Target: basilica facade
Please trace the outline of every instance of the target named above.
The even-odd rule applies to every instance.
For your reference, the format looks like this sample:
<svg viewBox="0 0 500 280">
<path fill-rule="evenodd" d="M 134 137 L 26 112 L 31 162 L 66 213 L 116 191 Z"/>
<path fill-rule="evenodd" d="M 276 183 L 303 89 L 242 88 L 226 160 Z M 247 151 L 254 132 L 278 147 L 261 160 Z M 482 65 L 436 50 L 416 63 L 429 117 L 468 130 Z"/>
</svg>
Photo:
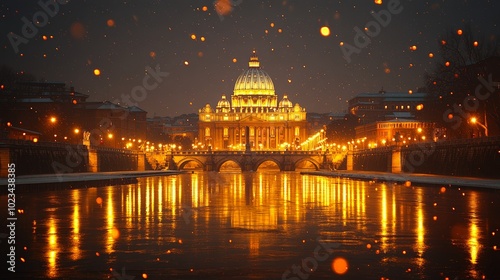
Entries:
<svg viewBox="0 0 500 280">
<path fill-rule="evenodd" d="M 307 138 L 306 110 L 298 104 L 293 104 L 284 94 L 279 103 L 271 77 L 262 69 L 257 55 L 254 50 L 249 61 L 249 67 L 237 78 L 234 88 L 233 95 L 228 98 L 223 93 L 215 108 L 207 104 L 199 110 L 199 136 L 198 141 L 208 148 L 216 150 L 243 150 L 247 149 L 258 150 L 275 150 L 300 149 L 300 143 Z"/>
</svg>

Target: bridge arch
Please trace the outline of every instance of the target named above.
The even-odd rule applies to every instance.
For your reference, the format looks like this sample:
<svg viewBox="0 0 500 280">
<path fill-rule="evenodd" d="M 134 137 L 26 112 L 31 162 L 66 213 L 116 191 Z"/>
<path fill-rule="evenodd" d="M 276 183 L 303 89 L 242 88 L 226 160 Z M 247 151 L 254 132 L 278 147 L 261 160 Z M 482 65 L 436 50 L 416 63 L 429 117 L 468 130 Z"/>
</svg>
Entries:
<svg viewBox="0 0 500 280">
<path fill-rule="evenodd" d="M 200 159 L 188 157 L 181 160 L 177 163 L 177 167 L 179 171 L 180 170 L 184 169 L 185 166 L 190 163 L 193 162 L 197 163 L 204 171 L 206 169 L 205 165 L 206 164 L 199 160 Z"/>
<path fill-rule="evenodd" d="M 294 166 L 294 170 L 296 170 L 298 168 L 299 164 L 308 162 L 312 164 L 315 168 L 317 170 L 319 170 L 321 165 L 320 163 L 312 158 L 308 157 L 304 158 L 302 158 L 296 161 L 293 166 Z"/>
<path fill-rule="evenodd" d="M 219 172 L 221 168 L 225 163 L 229 163 L 230 162 L 235 163 L 239 167 L 241 171 L 243 171 L 243 167 L 241 163 L 241 162 L 238 161 L 234 159 L 230 158 L 224 158 L 220 160 L 215 164 L 215 171 Z"/>
<path fill-rule="evenodd" d="M 252 168 L 253 168 L 253 171 L 257 171 L 260 166 L 261 165 L 265 162 L 273 162 L 277 165 L 280 170 L 281 171 L 285 170 L 284 169 L 281 163 L 277 160 L 275 158 L 269 157 L 270 158 L 265 158 L 260 160 L 256 162 L 255 163 Z"/>
</svg>

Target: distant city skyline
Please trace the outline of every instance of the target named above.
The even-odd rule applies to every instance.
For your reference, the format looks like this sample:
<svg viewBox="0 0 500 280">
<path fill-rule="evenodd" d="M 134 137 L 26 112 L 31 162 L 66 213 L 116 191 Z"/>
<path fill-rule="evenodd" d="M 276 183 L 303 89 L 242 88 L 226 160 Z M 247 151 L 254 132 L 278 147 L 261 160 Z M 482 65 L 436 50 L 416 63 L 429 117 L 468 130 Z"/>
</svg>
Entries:
<svg viewBox="0 0 500 280">
<path fill-rule="evenodd" d="M 279 99 L 285 94 L 311 112 L 321 113 L 347 111 L 347 100 L 363 92 L 376 92 L 383 88 L 389 92 L 414 92 L 424 84 L 424 75 L 439 61 L 438 42 L 445 33 L 469 26 L 481 45 L 495 39 L 500 35 L 497 16 L 500 4 L 495 1 L 335 1 L 300 2 L 296 1 L 182 1 L 142 1 L 138 3 L 115 1 L 52 1 L 29 2 L 4 1 L 0 5 L 1 38 L 0 63 L 50 81 L 64 82 L 79 92 L 90 95 L 89 101 L 117 101 L 123 105 L 136 105 L 148 112 L 148 116 L 173 116 L 196 112 L 209 102 L 213 107 L 222 94 L 232 95 L 236 79 L 247 67 L 251 50 L 257 50 L 262 68 L 272 77 Z M 359 43 L 368 37 L 371 41 Z M 347 59 L 346 50 L 351 50 Z M 367 26 L 369 31 L 361 32 Z"/>
</svg>

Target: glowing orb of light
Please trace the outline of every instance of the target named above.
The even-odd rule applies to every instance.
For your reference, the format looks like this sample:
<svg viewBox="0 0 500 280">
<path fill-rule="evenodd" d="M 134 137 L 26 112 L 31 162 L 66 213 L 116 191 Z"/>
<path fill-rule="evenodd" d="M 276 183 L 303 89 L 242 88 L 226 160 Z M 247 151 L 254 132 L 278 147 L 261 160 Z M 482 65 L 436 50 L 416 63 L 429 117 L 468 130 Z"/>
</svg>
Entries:
<svg viewBox="0 0 500 280">
<path fill-rule="evenodd" d="M 324 26 L 320 28 L 320 34 L 325 37 L 329 36 L 330 35 L 330 31 L 329 27 L 325 26 Z"/>
<path fill-rule="evenodd" d="M 347 260 L 341 257 L 337 257 L 339 258 L 335 258 L 332 263 L 332 270 L 337 274 L 341 275 L 347 272 L 348 268 L 348 264 Z"/>
</svg>

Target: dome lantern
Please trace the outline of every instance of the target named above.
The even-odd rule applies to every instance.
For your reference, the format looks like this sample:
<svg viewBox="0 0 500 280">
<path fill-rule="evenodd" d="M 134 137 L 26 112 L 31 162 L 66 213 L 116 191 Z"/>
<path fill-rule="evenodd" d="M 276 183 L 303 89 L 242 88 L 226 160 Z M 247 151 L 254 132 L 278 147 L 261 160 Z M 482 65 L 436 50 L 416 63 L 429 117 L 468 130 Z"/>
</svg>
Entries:
<svg viewBox="0 0 500 280">
<path fill-rule="evenodd" d="M 255 50 L 253 50 L 252 54 L 249 61 L 249 68 L 260 68 L 260 63 L 258 59 L 258 57 Z"/>
</svg>

